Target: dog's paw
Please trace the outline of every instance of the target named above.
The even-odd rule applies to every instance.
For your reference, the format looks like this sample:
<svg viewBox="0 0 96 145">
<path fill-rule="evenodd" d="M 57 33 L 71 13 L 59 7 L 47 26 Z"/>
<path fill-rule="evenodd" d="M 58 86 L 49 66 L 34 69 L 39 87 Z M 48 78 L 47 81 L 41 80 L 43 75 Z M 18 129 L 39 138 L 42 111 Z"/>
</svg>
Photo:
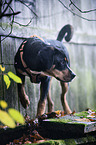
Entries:
<svg viewBox="0 0 96 145">
<path fill-rule="evenodd" d="M 28 108 L 29 104 L 30 106 L 30 102 L 28 96 L 26 95 L 27 96 L 22 97 L 24 98 L 20 97 L 20 101 L 22 105 L 25 109 Z"/>
</svg>

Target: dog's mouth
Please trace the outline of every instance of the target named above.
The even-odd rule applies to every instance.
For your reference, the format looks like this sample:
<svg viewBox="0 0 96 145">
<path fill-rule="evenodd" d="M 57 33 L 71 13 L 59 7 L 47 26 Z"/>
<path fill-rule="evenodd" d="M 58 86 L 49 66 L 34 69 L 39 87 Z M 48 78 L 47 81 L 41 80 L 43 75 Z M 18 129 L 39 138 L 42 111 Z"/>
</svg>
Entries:
<svg viewBox="0 0 96 145">
<path fill-rule="evenodd" d="M 76 76 L 75 73 L 72 73 L 71 76 L 62 77 L 64 78 L 62 79 L 58 77 L 56 77 L 57 80 L 65 82 L 71 82 L 75 77 Z"/>
<path fill-rule="evenodd" d="M 64 76 L 62 81 L 66 82 L 70 82 L 75 78 L 76 74 L 67 66 L 67 69 L 64 70 L 64 74 L 66 74 Z M 65 73 L 65 72 L 66 72 L 67 73 Z"/>
<path fill-rule="evenodd" d="M 67 65 L 66 69 L 65 69 L 61 71 L 53 68 L 52 70 L 52 68 L 49 70 L 47 70 L 47 74 L 56 78 L 57 80 L 65 82 L 71 82 L 75 77 L 76 75 Z"/>
</svg>

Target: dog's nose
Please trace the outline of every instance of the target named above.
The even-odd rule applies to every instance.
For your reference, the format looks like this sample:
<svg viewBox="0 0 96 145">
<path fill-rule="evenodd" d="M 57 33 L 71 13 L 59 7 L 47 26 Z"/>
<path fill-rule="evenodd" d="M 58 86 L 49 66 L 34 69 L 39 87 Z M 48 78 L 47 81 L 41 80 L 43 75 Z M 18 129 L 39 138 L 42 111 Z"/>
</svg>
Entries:
<svg viewBox="0 0 96 145">
<path fill-rule="evenodd" d="M 70 72 L 71 76 L 71 81 L 74 77 L 75 79 L 76 74 L 70 69 L 68 65 L 67 66 L 67 67 Z"/>
<path fill-rule="evenodd" d="M 76 74 L 73 72 L 72 71 L 71 77 L 72 79 L 75 78 Z"/>
</svg>

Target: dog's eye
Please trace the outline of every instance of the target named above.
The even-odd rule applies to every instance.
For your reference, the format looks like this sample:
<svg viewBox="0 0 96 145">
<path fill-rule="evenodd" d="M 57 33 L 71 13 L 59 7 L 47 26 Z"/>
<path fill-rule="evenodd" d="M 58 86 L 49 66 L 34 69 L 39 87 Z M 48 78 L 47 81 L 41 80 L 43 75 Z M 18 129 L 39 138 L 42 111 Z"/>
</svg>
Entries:
<svg viewBox="0 0 96 145">
<path fill-rule="evenodd" d="M 67 63 L 68 63 L 68 59 L 66 57 L 64 58 Z"/>
</svg>

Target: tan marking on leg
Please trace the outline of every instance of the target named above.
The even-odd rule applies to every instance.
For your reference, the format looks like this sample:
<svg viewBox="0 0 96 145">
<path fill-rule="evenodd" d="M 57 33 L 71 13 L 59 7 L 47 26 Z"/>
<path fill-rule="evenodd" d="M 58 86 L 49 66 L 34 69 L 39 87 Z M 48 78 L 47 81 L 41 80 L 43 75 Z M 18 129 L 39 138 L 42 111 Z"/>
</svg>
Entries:
<svg viewBox="0 0 96 145">
<path fill-rule="evenodd" d="M 18 92 L 18 97 L 19 95 L 20 101 L 21 103 L 24 108 L 27 108 L 30 103 L 29 99 L 25 92 L 25 88 L 24 84 L 21 84 L 21 90 L 22 91 Z"/>
<path fill-rule="evenodd" d="M 71 114 L 72 112 L 70 108 L 66 99 L 66 94 L 68 90 L 68 83 L 61 82 L 62 93 L 61 96 L 61 101 L 64 111 L 65 114 Z"/>
<path fill-rule="evenodd" d="M 50 83 L 49 89 L 47 97 L 48 105 L 48 112 L 53 112 L 54 110 L 54 104 L 51 98 L 51 84 L 52 80 L 51 78 Z"/>
<path fill-rule="evenodd" d="M 35 116 L 39 116 L 45 113 L 46 101 L 46 100 L 43 101 L 39 100 L 37 110 L 37 115 Z"/>
<path fill-rule="evenodd" d="M 42 102 L 42 88 L 40 84 L 40 99 L 38 103 L 37 111 L 37 115 L 35 116 L 39 116 L 45 113 L 46 101 L 46 100 L 45 98 Z"/>
</svg>

